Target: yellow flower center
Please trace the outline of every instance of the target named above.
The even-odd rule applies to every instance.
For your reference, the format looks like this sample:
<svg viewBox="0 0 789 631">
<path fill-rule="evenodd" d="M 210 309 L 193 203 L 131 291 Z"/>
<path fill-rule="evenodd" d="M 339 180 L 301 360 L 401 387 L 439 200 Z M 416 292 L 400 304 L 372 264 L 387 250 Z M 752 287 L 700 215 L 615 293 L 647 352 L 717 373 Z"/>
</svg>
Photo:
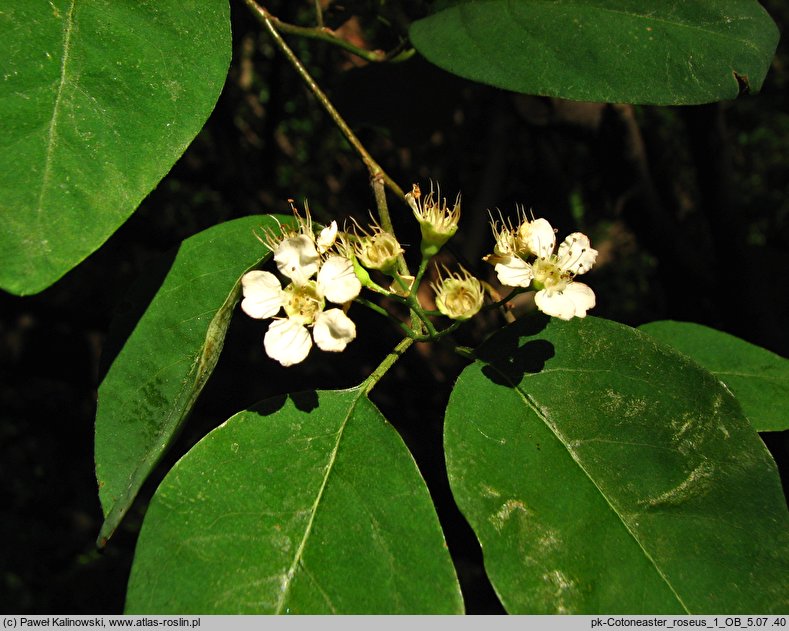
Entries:
<svg viewBox="0 0 789 631">
<path fill-rule="evenodd" d="M 562 292 L 572 280 L 572 275 L 564 270 L 559 266 L 555 256 L 547 258 L 539 258 L 532 263 L 533 276 L 533 284 L 536 289 L 544 289 L 549 293 L 558 292 Z"/>
<path fill-rule="evenodd" d="M 300 287 L 293 282 L 285 288 L 284 292 L 286 296 L 284 307 L 289 319 L 293 320 L 303 325 L 307 325 L 312 324 L 319 313 L 323 310 L 325 302 L 317 290 L 317 285 L 315 281 L 311 281 Z"/>
</svg>

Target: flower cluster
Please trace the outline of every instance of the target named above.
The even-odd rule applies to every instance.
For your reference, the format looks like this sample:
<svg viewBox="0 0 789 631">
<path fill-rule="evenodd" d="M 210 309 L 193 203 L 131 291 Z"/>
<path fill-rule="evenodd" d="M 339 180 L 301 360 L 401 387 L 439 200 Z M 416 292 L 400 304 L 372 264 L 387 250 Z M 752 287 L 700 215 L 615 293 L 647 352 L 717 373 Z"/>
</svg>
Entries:
<svg viewBox="0 0 789 631">
<path fill-rule="evenodd" d="M 340 352 L 356 337 L 356 326 L 347 314 L 352 300 L 392 318 L 414 340 L 435 340 L 453 331 L 461 323 L 477 314 L 483 307 L 486 285 L 462 268 L 453 274 L 445 265 L 430 286 L 434 292 L 437 312 L 426 312 L 419 301 L 419 288 L 430 261 L 456 232 L 461 213 L 459 195 L 451 207 L 438 188 L 424 196 L 416 183 L 405 198 L 421 228 L 421 260 L 415 276 L 410 275 L 402 259 L 404 251 L 394 234 L 374 222 L 365 229 L 358 224 L 340 231 L 335 220 L 319 231 L 314 230 L 307 205 L 303 219 L 294 206 L 295 226 L 280 226 L 260 239 L 268 248 L 285 283 L 273 273 L 256 269 L 242 276 L 242 311 L 256 319 L 273 319 L 263 338 L 267 355 L 287 367 L 305 360 L 314 344 L 323 351 Z M 500 282 L 511 287 L 534 289 L 536 306 L 546 314 L 567 320 L 584 316 L 595 304 L 594 291 L 574 278 L 592 268 L 598 253 L 581 232 L 572 233 L 557 249 L 554 230 L 546 219 L 528 219 L 521 208 L 516 226 L 502 219 L 491 221 L 495 244 L 493 253 L 483 258 L 494 266 Z M 394 315 L 359 296 L 363 287 L 385 296 L 417 315 L 410 326 Z M 437 328 L 431 318 L 440 314 L 456 322 L 446 328 Z M 387 290 L 371 278 L 371 274 L 388 276 L 392 283 Z"/>
<path fill-rule="evenodd" d="M 258 270 L 249 272 L 242 277 L 243 300 L 240 307 L 248 316 L 259 319 L 275 318 L 264 336 L 264 347 L 268 356 L 286 366 L 301 362 L 306 358 L 314 342 L 322 351 L 341 352 L 356 335 L 355 325 L 342 308 L 326 308 L 326 302 L 344 305 L 357 297 L 361 289 L 361 283 L 355 273 L 353 262 L 337 239 L 337 225 L 335 221 L 315 236 L 308 210 L 303 220 L 294 209 L 298 226 L 294 229 L 282 229 L 280 233 L 267 233 L 265 243 L 271 251 L 279 272 L 290 280 L 284 287 L 273 273 Z M 282 309 L 286 317 L 278 316 Z"/>
<path fill-rule="evenodd" d="M 540 218 L 529 221 L 521 208 L 517 225 L 491 219 L 491 226 L 496 242 L 493 253 L 483 259 L 492 264 L 501 283 L 511 287 L 531 288 L 536 290 L 535 303 L 540 310 L 548 315 L 568 320 L 574 317 L 585 317 L 587 311 L 595 306 L 595 295 L 590 287 L 574 280 L 576 276 L 587 272 L 595 262 L 598 252 L 591 247 L 587 236 L 579 232 L 572 233 L 560 245 L 555 253 L 556 239 L 554 230 L 547 220 Z"/>
</svg>

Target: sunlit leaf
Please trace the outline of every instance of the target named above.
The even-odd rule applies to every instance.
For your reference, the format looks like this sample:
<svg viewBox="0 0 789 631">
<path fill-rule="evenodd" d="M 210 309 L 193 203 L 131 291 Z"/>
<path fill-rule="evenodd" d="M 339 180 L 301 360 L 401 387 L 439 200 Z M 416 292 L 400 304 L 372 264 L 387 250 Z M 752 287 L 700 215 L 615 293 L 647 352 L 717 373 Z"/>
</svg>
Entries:
<svg viewBox="0 0 789 631">
<path fill-rule="evenodd" d="M 310 613 L 462 613 L 463 608 L 457 580 L 427 488 L 404 443 L 359 388 L 345 391 L 311 392 L 276 398 L 235 416 L 207 436 L 172 468 L 151 501 L 139 539 L 127 595 L 127 613 Z"/>
<path fill-rule="evenodd" d="M 736 397 L 753 426 L 759 431 L 777 431 L 789 429 L 789 360 L 729 334 L 694 323 L 667 321 L 659 321 L 641 325 L 639 329 L 690 357 L 723 381 Z"/>
<path fill-rule="evenodd" d="M 253 230 L 276 229 L 278 220 L 271 216 L 252 216 L 222 224 L 193 236 L 182 243 L 164 281 L 111 366 L 99 388 L 95 435 L 95 457 L 100 499 L 106 517 L 98 542 L 103 545 L 128 509 L 142 484 L 173 440 L 215 366 L 224 341 L 225 333 L 240 293 L 240 277 L 269 257 L 269 252 L 255 237 Z"/>
<path fill-rule="evenodd" d="M 123 223 L 172 166 L 204 124 L 222 89 L 231 56 L 228 0 L 52 0 L 48 2 L 25 0 L 3 0 L 0 4 L 0 211 L 4 227 L 0 233 L 0 287 L 16 294 L 32 294 L 49 286 L 100 246 Z"/>
<path fill-rule="evenodd" d="M 453 391 L 446 414 L 445 439 L 448 473 L 454 496 L 482 544 L 486 569 L 505 607 L 512 613 L 706 613 L 785 612 L 789 604 L 789 516 L 774 461 L 726 388 L 707 371 L 639 331 L 594 317 L 567 322 L 542 319 L 518 322 L 497 334 L 479 350 L 479 358 L 463 371 Z"/>
<path fill-rule="evenodd" d="M 722 0 L 714 2 L 667 2 L 649 3 L 633 0 L 476 0 L 457 3 L 411 25 L 410 36 L 415 47 L 431 62 L 462 77 L 518 92 L 590 101 L 671 104 L 690 104 L 735 98 L 742 87 L 758 92 L 774 55 L 778 40 L 778 28 L 756 0 Z"/>
</svg>

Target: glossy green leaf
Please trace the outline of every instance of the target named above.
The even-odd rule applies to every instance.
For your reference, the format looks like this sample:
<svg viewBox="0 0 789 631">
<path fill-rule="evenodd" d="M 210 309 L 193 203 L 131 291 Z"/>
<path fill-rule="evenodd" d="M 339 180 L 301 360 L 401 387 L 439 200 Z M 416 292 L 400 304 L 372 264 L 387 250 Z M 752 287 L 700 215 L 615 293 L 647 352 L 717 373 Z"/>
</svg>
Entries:
<svg viewBox="0 0 789 631">
<path fill-rule="evenodd" d="M 482 543 L 486 569 L 505 607 L 512 613 L 752 613 L 785 612 L 789 606 L 789 516 L 774 461 L 731 395 L 716 378 L 683 356 L 635 329 L 593 317 L 567 322 L 541 319 L 518 322 L 497 334 L 479 350 L 479 359 L 463 371 L 451 395 L 445 423 L 445 446 L 449 478 L 455 498 Z"/>
<path fill-rule="evenodd" d="M 308 614 L 405 613 L 463 613 L 458 583 L 427 488 L 401 439 L 359 388 L 345 391 L 308 392 L 269 400 L 251 410 L 241 412 L 208 435 L 172 468 L 151 501 L 139 538 L 127 594 L 126 613 L 304 613 Z"/>
<path fill-rule="evenodd" d="M 742 84 L 754 92 L 759 90 L 771 62 L 779 37 L 776 25 L 755 0 L 722 0 L 714 2 L 646 2 L 633 0 L 478 0 L 457 3 L 411 25 L 410 36 L 414 45 L 429 61 L 462 77 L 518 92 L 590 101 L 665 104 L 692 104 L 735 98 Z"/>
<path fill-rule="evenodd" d="M 0 214 L 4 223 L 0 238 L 0 287 L 16 294 L 32 294 L 49 286 L 100 246 L 123 223 L 172 166 L 203 125 L 220 94 L 231 55 L 228 0 L 52 0 L 48 2 L 5 0 L 0 5 L 0 40 L 2 68 L 0 75 Z"/>
<path fill-rule="evenodd" d="M 688 356 L 720 379 L 736 397 L 753 426 L 759 431 L 777 431 L 789 429 L 789 360 L 729 334 L 694 323 L 669 321 L 659 321 L 641 325 L 639 329 Z"/>
<path fill-rule="evenodd" d="M 142 484 L 172 442 L 216 364 L 229 322 L 240 294 L 240 277 L 269 257 L 269 251 L 256 240 L 254 232 L 277 228 L 277 221 L 288 222 L 291 218 L 268 216 L 250 216 L 213 227 L 185 240 L 180 247 L 165 280 L 110 367 L 99 388 L 95 435 L 95 458 L 100 497 L 105 519 L 98 543 L 103 546 L 127 511 Z"/>
</svg>

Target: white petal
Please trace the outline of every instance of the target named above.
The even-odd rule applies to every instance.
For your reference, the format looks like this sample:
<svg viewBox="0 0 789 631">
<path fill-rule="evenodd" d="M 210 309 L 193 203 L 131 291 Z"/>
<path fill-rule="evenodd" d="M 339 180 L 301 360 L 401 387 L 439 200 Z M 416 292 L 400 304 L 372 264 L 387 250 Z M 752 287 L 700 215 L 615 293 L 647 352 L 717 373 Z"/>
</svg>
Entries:
<svg viewBox="0 0 789 631">
<path fill-rule="evenodd" d="M 555 234 L 553 229 L 549 222 L 543 218 L 539 218 L 533 221 L 523 223 L 519 229 L 519 235 L 522 245 L 526 247 L 530 252 L 542 258 L 546 258 L 552 254 L 555 246 Z"/>
<path fill-rule="evenodd" d="M 241 304 L 242 310 L 251 317 L 258 319 L 273 317 L 280 309 L 284 303 L 284 295 L 279 281 L 271 272 L 261 271 L 250 271 L 242 277 L 242 288 L 244 299 Z"/>
<path fill-rule="evenodd" d="M 593 291 L 586 284 L 572 282 L 561 292 L 549 293 L 545 290 L 538 291 L 535 296 L 535 303 L 540 311 L 548 315 L 569 321 L 572 317 L 585 317 L 587 310 L 592 308 L 595 304 L 595 297 Z"/>
<path fill-rule="evenodd" d="M 549 293 L 544 289 L 537 292 L 534 297 L 535 303 L 539 310 L 547 315 L 559 318 L 565 320 L 570 320 L 575 314 L 575 307 L 573 302 L 570 297 L 558 292 Z"/>
<path fill-rule="evenodd" d="M 312 344 L 308 330 L 297 322 L 289 319 L 283 319 L 273 321 L 264 337 L 264 347 L 267 355 L 284 366 L 288 366 L 299 363 L 307 357 Z"/>
<path fill-rule="evenodd" d="M 531 266 L 517 256 L 506 256 L 501 258 L 501 262 L 497 263 L 494 268 L 501 283 L 507 286 L 514 287 L 528 287 L 533 277 L 533 272 Z"/>
<path fill-rule="evenodd" d="M 361 290 L 362 285 L 355 273 L 352 262 L 347 258 L 339 256 L 330 256 L 323 264 L 318 272 L 317 281 L 318 292 L 331 302 L 343 304 L 357 297 Z"/>
<path fill-rule="evenodd" d="M 321 232 L 317 240 L 317 248 L 318 252 L 323 253 L 333 246 L 335 242 L 338 230 L 337 221 L 332 221 L 330 225 L 324 228 Z"/>
<path fill-rule="evenodd" d="M 585 317 L 587 311 L 595 306 L 596 302 L 595 295 L 592 289 L 584 283 L 576 282 L 571 282 L 564 291 L 565 295 L 570 297 L 574 304 L 576 317 Z"/>
<path fill-rule="evenodd" d="M 322 312 L 317 318 L 313 330 L 313 335 L 315 342 L 319 348 L 325 351 L 339 352 L 345 349 L 346 345 L 356 337 L 356 328 L 354 323 L 339 309 L 332 309 Z"/>
<path fill-rule="evenodd" d="M 590 247 L 590 242 L 587 236 L 580 232 L 576 232 L 569 235 L 559 247 L 558 254 L 558 265 L 564 270 L 577 275 L 582 274 L 591 269 L 596 259 L 598 251 Z"/>
<path fill-rule="evenodd" d="M 318 271 L 319 261 L 319 256 L 313 241 L 304 234 L 284 239 L 275 250 L 274 259 L 280 272 L 298 285 L 302 285 Z"/>
</svg>

